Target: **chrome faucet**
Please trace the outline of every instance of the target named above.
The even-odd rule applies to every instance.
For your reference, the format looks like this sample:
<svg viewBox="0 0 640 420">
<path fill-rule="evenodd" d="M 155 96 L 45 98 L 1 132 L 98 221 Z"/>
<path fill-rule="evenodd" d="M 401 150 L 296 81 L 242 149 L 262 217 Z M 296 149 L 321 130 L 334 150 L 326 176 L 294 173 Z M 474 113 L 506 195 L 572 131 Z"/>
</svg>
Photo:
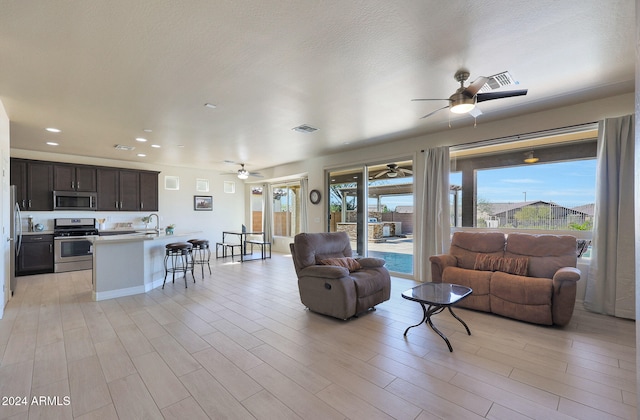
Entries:
<svg viewBox="0 0 640 420">
<path fill-rule="evenodd" d="M 154 213 L 152 213 L 148 216 L 147 217 L 150 222 L 153 215 L 156 219 L 156 223 L 155 232 L 158 233 L 160 232 L 159 223 L 159 218 L 158 214 Z"/>
</svg>

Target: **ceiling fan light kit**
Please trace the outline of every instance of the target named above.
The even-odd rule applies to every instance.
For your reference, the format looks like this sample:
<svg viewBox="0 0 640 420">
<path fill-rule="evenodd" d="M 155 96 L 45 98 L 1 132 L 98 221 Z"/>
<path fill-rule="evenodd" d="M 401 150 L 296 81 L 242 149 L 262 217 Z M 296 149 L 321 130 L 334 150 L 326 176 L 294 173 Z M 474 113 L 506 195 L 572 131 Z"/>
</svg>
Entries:
<svg viewBox="0 0 640 420">
<path fill-rule="evenodd" d="M 237 172 L 237 177 L 240 179 L 247 179 L 249 176 L 249 172 L 244 168 L 244 164 L 241 164 L 241 170 L 240 168 Z"/>
<path fill-rule="evenodd" d="M 483 93 L 488 90 L 498 83 L 491 85 L 487 83 L 493 80 L 490 77 L 480 76 L 467 87 L 464 86 L 464 82 L 469 78 L 470 74 L 467 70 L 462 69 L 455 72 L 454 79 L 460 83 L 460 87 L 447 99 L 439 98 L 417 99 L 413 99 L 413 101 L 427 101 L 442 100 L 449 101 L 449 105 L 442 107 L 420 118 L 423 119 L 432 115 L 443 109 L 449 108 L 451 112 L 458 114 L 463 114 L 468 113 L 474 110 L 476 103 L 490 100 L 527 95 L 527 89 L 501 92 L 491 92 Z M 476 117 L 481 113 L 478 111 L 472 116 Z M 500 74 L 508 74 L 508 72 L 504 72 Z M 512 80 L 510 76 L 508 80 Z"/>
</svg>

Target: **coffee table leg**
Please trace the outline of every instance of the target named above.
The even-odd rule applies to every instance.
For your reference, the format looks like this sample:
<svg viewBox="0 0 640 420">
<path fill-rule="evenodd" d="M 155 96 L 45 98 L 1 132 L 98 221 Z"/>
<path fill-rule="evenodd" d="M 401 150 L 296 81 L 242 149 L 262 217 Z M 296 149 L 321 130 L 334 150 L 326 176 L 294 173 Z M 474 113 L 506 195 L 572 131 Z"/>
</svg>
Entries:
<svg viewBox="0 0 640 420">
<path fill-rule="evenodd" d="M 453 312 L 451 306 L 448 307 L 450 314 L 461 323 L 465 328 L 469 336 L 471 333 L 466 323 Z"/>
<path fill-rule="evenodd" d="M 426 321 L 433 331 L 435 331 L 446 343 L 451 353 L 453 351 L 452 347 L 448 339 L 440 330 L 435 327 L 431 320 L 431 315 L 439 313 L 445 308 L 441 306 L 434 306 L 434 307 L 433 311 L 430 306 L 430 310 L 428 312 L 428 316 L 426 317 Z"/>
<path fill-rule="evenodd" d="M 423 316 L 422 320 L 418 323 L 409 327 L 405 330 L 404 335 L 406 337 L 408 331 L 412 328 L 420 325 L 425 322 L 425 321 L 427 318 L 427 310 L 424 304 L 425 303 L 419 302 L 423 310 Z"/>
</svg>

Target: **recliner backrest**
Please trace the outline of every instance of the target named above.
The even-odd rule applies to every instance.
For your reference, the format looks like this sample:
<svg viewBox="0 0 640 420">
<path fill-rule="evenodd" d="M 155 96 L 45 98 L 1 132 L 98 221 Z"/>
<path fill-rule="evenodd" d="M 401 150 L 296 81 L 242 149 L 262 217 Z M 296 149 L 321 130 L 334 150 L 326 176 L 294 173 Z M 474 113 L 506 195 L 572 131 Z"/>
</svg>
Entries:
<svg viewBox="0 0 640 420">
<path fill-rule="evenodd" d="M 294 264 L 300 269 L 319 263 L 323 259 L 331 258 L 352 257 L 352 251 L 348 234 L 345 232 L 331 232 L 329 233 L 302 233 L 295 236 L 292 251 L 292 256 L 294 260 Z"/>
<path fill-rule="evenodd" d="M 474 269 L 476 257 L 479 253 L 486 254 L 493 256 L 500 257 L 504 256 L 505 240 L 505 234 L 498 232 L 455 232 L 453 235 L 449 253 L 457 258 L 457 263 L 458 267 L 469 269 Z"/>
<path fill-rule="evenodd" d="M 532 277 L 548 278 L 552 278 L 556 271 L 563 267 L 576 267 L 577 261 L 576 251 L 577 241 L 575 237 L 568 235 L 555 235 L 547 234 L 537 235 L 517 233 L 510 233 L 507 238 L 506 244 L 505 257 L 528 257 L 529 261 L 528 266 L 528 275 Z"/>
</svg>

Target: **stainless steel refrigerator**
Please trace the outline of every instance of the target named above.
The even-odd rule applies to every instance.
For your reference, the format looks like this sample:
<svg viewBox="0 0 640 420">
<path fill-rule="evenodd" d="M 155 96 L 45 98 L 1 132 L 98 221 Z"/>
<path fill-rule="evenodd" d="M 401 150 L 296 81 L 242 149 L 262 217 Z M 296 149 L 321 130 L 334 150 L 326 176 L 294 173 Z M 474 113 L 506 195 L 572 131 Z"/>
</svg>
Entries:
<svg viewBox="0 0 640 420">
<path fill-rule="evenodd" d="M 10 229 L 11 229 L 10 236 L 12 243 L 10 249 L 10 290 L 12 296 L 15 291 L 16 287 L 16 262 L 20 252 L 22 240 L 22 222 L 20 210 L 16 194 L 17 194 L 15 185 L 10 185 L 10 201 L 12 208 L 11 212 Z"/>
</svg>

